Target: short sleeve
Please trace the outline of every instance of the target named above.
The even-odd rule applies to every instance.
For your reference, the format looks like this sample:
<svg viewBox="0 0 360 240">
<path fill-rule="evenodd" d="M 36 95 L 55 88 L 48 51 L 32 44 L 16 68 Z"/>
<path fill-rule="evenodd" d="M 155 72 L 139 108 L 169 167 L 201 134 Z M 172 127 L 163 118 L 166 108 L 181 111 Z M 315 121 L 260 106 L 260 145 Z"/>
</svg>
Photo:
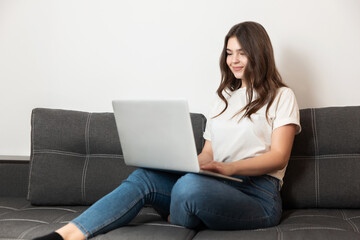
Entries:
<svg viewBox="0 0 360 240">
<path fill-rule="evenodd" d="M 273 130 L 279 127 L 289 124 L 294 124 L 297 126 L 296 129 L 296 134 L 300 133 L 301 131 L 300 119 L 300 115 L 298 106 L 294 92 L 289 88 L 281 88 L 278 94 L 276 103 L 275 116 L 273 124 Z"/>
<path fill-rule="evenodd" d="M 206 140 L 212 141 L 211 140 L 211 132 L 210 132 L 212 119 L 208 118 L 207 119 L 205 130 L 203 134 L 203 138 Z"/>
<path fill-rule="evenodd" d="M 205 130 L 203 134 L 203 138 L 206 140 L 212 141 L 211 140 L 211 136 L 212 136 L 211 132 L 212 126 L 212 118 L 217 115 L 220 111 L 219 110 L 219 106 L 222 102 L 222 101 L 217 95 L 212 99 L 211 104 L 209 107 L 209 110 L 207 116 L 206 115 L 207 120 Z"/>
<path fill-rule="evenodd" d="M 212 141 L 211 140 L 211 134 L 212 120 L 214 109 L 211 109 L 211 112 L 210 110 L 206 117 L 207 118 L 205 130 L 203 134 L 203 138 L 206 140 Z"/>
</svg>

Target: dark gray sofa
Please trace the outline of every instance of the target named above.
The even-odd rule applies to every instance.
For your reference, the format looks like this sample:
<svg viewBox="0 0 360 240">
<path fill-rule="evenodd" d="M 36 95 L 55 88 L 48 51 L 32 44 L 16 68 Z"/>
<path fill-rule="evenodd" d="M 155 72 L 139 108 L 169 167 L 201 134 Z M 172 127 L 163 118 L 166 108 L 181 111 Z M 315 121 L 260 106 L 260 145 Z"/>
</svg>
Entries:
<svg viewBox="0 0 360 240">
<path fill-rule="evenodd" d="M 30 239 L 57 229 L 82 212 L 92 203 L 119 185 L 134 168 L 125 166 L 114 120 L 113 113 L 90 113 L 74 111 L 49 109 L 34 109 L 32 114 L 31 151 L 31 161 L 0 161 L 0 239 Z M 280 225 L 272 228 L 243 231 L 218 231 L 206 230 L 196 231 L 167 223 L 150 207 L 145 207 L 129 226 L 122 227 L 94 239 L 253 239 L 277 239 L 281 240 L 298 239 L 360 239 L 360 107 L 332 107 L 330 108 L 306 109 L 301 110 L 302 133 L 296 136 L 282 191 L 284 213 Z M 191 114 L 198 153 L 204 143 L 202 136 L 206 120 L 202 114 Z"/>
</svg>

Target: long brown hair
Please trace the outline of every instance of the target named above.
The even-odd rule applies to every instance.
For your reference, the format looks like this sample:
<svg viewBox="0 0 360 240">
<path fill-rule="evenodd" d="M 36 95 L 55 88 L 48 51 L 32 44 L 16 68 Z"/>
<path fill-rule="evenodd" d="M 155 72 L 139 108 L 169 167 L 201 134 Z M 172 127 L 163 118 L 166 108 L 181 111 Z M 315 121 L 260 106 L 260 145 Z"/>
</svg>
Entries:
<svg viewBox="0 0 360 240">
<path fill-rule="evenodd" d="M 244 81 L 247 87 L 246 91 L 247 97 L 247 105 L 234 115 L 234 117 L 244 111 L 245 112 L 242 118 L 247 117 L 251 119 L 251 115 L 257 111 L 266 104 L 268 104 L 266 110 L 266 118 L 268 118 L 268 111 L 274 100 L 278 88 L 287 86 L 282 81 L 282 79 L 276 67 L 274 57 L 272 45 L 269 37 L 263 26 L 255 22 L 243 22 L 232 27 L 225 38 L 223 50 L 220 59 L 221 81 L 220 85 L 217 91 L 218 96 L 225 102 L 225 108 L 217 115 L 213 118 L 220 116 L 228 108 L 228 103 L 226 99 L 223 95 L 223 90 L 228 94 L 227 90 L 233 91 L 239 89 Z M 236 79 L 226 61 L 228 55 L 226 50 L 229 38 L 236 37 L 239 42 L 241 47 L 248 59 L 242 79 Z M 255 91 L 258 97 L 253 100 L 254 96 L 253 97 Z"/>
</svg>

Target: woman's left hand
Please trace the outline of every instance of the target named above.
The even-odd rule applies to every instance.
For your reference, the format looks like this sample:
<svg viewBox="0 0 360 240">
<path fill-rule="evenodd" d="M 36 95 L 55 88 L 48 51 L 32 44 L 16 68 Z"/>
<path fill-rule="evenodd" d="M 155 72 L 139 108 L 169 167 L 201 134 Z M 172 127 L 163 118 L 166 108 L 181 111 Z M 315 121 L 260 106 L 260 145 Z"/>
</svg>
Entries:
<svg viewBox="0 0 360 240">
<path fill-rule="evenodd" d="M 232 163 L 226 163 L 214 161 L 212 161 L 208 163 L 200 166 L 201 169 L 213 172 L 218 173 L 229 176 L 234 175 L 235 171 L 234 167 L 233 167 Z"/>
</svg>

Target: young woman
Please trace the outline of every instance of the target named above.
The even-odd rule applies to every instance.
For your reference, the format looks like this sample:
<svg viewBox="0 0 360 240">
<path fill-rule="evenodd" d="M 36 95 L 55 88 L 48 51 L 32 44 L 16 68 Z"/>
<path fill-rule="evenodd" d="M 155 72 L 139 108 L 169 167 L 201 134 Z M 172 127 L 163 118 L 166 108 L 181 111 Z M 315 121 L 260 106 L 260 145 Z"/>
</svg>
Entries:
<svg viewBox="0 0 360 240">
<path fill-rule="evenodd" d="M 222 78 L 217 93 L 219 97 L 210 114 L 204 135 L 206 140 L 203 150 L 198 156 L 201 168 L 239 178 L 244 182 L 219 179 L 196 174 L 186 174 L 182 176 L 153 170 L 141 169 L 135 171 L 115 190 L 98 201 L 85 212 L 65 226 L 53 233 L 38 239 L 85 239 L 128 224 L 138 213 L 145 204 L 150 204 L 166 219 L 172 223 L 191 228 L 205 227 L 218 230 L 234 230 L 263 228 L 277 225 L 280 221 L 282 206 L 279 192 L 290 155 L 295 134 L 300 133 L 299 111 L 294 93 L 283 82 L 276 68 L 271 42 L 265 30 L 260 24 L 253 22 L 243 22 L 232 27 L 226 36 L 220 62 Z"/>
</svg>

